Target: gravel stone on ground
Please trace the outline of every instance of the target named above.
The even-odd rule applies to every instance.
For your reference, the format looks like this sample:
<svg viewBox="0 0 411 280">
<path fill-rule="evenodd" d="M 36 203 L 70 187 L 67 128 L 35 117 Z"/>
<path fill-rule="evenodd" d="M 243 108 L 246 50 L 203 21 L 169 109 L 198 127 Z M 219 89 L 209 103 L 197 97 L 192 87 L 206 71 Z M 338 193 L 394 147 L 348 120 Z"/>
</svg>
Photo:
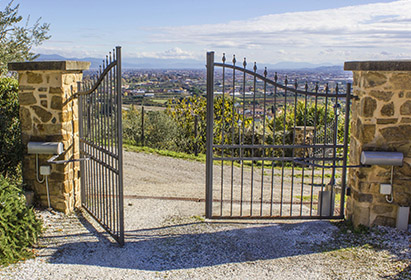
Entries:
<svg viewBox="0 0 411 280">
<path fill-rule="evenodd" d="M 126 244 L 122 249 L 83 211 L 70 216 L 43 210 L 37 213 L 44 221 L 46 230 L 36 249 L 37 257 L 0 269 L 0 279 L 226 279 L 411 279 L 410 264 L 410 233 L 386 227 L 375 227 L 368 233 L 361 232 L 357 233 L 336 223 L 326 221 L 230 220 L 204 220 L 204 202 L 184 200 L 168 200 L 152 198 L 136 198 L 131 196 L 125 199 L 125 214 Z M 189 174 L 204 174 L 204 164 L 146 154 L 125 152 L 125 194 L 147 196 L 180 195 L 187 188 L 194 192 L 195 187 L 204 188 L 203 177 L 194 178 Z M 140 171 L 154 163 L 158 167 L 143 179 Z M 191 167 L 185 177 L 174 180 L 174 176 L 181 176 L 181 172 L 187 172 L 186 165 Z M 182 187 L 177 190 L 167 190 L 167 186 L 173 188 Z M 157 177 L 160 183 L 154 183 Z M 143 191 L 139 193 L 140 184 Z M 150 187 L 144 186 L 147 181 Z"/>
</svg>

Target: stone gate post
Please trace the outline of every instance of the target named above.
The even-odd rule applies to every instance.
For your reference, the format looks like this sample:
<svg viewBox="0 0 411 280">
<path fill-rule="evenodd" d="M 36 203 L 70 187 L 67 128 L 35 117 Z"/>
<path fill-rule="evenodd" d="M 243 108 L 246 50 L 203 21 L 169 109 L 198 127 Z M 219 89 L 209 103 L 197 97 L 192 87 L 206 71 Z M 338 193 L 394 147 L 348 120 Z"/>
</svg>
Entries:
<svg viewBox="0 0 411 280">
<path fill-rule="evenodd" d="M 59 159 L 66 160 L 79 158 L 78 131 L 78 106 L 77 99 L 69 99 L 77 89 L 77 82 L 82 80 L 83 71 L 89 68 L 90 62 L 66 61 L 46 61 L 40 62 L 9 63 L 9 71 L 18 71 L 19 89 L 20 115 L 23 145 L 27 146 L 27 142 L 62 142 L 65 150 Z M 51 173 L 47 179 L 49 188 L 51 207 L 59 211 L 67 213 L 73 211 L 74 207 L 80 206 L 80 195 L 79 162 L 73 162 L 62 164 L 50 164 L 46 161 L 53 155 L 39 155 L 39 166 L 51 166 Z M 23 180 L 27 187 L 35 192 L 36 199 L 43 205 L 47 207 L 48 203 L 46 188 L 46 182 L 39 183 L 38 177 L 42 179 L 41 175 L 36 174 L 36 156 L 25 153 L 23 161 Z"/>
<path fill-rule="evenodd" d="M 377 166 L 349 169 L 348 185 L 351 189 L 351 194 L 347 201 L 347 217 L 352 220 L 355 226 L 362 224 L 367 226 L 378 225 L 396 226 L 399 220 L 397 216 L 400 209 L 403 215 L 405 207 L 411 206 L 411 61 L 363 61 L 361 62 L 346 62 L 343 69 L 353 71 L 353 94 L 359 98 L 352 103 L 352 113 L 350 147 L 350 153 L 349 160 L 351 165 L 360 165 L 360 155 L 362 151 L 391 151 L 402 152 L 404 156 L 403 167 L 394 167 L 393 194 L 393 202 L 389 203 L 384 195 L 380 193 L 380 183 L 390 183 L 391 177 L 391 166 Z"/>
</svg>

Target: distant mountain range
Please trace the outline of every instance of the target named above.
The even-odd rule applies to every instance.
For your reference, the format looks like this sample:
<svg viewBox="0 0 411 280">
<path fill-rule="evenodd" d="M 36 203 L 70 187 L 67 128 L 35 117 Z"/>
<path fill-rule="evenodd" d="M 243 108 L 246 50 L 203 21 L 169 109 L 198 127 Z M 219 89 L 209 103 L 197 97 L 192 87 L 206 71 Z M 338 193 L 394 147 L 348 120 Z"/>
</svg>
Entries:
<svg viewBox="0 0 411 280">
<path fill-rule="evenodd" d="M 122 65 L 123 68 L 148 69 L 201 69 L 205 68 L 204 64 L 203 62 L 191 59 L 168 59 L 146 58 L 124 58 L 123 56 Z M 80 58 L 67 58 L 56 54 L 48 55 L 44 54 L 40 54 L 39 58 L 35 59 L 38 61 L 53 60 L 63 60 L 86 61 L 91 62 L 90 68 L 97 68 L 102 65 L 103 59 L 90 57 Z"/>
<path fill-rule="evenodd" d="M 123 57 L 122 64 L 123 68 L 146 69 L 205 69 L 205 62 L 192 59 L 169 59 L 147 58 L 131 58 Z M 317 64 L 301 62 L 281 62 L 274 64 L 265 64 L 263 65 L 271 70 L 297 70 L 330 71 L 343 71 L 343 65 L 338 66 L 330 64 Z M 50 55 L 46 54 L 40 54 L 39 58 L 35 59 L 38 61 L 55 60 L 63 60 L 86 61 L 92 62 L 90 68 L 95 69 L 102 65 L 103 60 L 99 58 L 88 57 L 84 58 L 68 58 L 55 54 Z"/>
</svg>

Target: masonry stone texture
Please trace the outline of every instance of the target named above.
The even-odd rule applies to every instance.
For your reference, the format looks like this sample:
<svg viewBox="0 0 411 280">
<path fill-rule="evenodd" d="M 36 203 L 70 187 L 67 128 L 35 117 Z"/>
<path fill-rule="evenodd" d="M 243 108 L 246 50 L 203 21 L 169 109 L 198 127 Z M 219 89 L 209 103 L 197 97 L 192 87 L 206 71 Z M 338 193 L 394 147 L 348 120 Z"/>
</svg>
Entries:
<svg viewBox="0 0 411 280">
<path fill-rule="evenodd" d="M 349 169 L 348 185 L 351 189 L 351 194 L 347 199 L 346 217 L 353 221 L 354 225 L 362 224 L 367 226 L 380 225 L 396 226 L 398 208 L 411 206 L 411 80 L 411 61 L 382 61 L 374 62 L 345 62 L 345 70 L 353 70 L 353 95 L 358 97 L 352 101 L 352 113 L 349 161 L 351 165 L 360 165 L 360 155 L 362 151 L 389 151 L 402 152 L 404 156 L 403 166 L 394 167 L 393 186 L 393 203 L 387 202 L 385 195 L 380 194 L 380 183 L 390 183 L 391 177 L 391 166 L 375 166 Z"/>
<path fill-rule="evenodd" d="M 78 104 L 76 98 L 71 98 L 77 89 L 77 82 L 82 81 L 82 71 L 88 69 L 90 63 L 84 62 L 56 61 L 58 62 L 44 62 L 10 63 L 9 70 L 17 71 L 19 78 L 19 92 L 20 114 L 23 144 L 27 146 L 27 142 L 62 142 L 64 146 L 64 153 L 58 158 L 64 160 L 79 159 L 78 126 Z M 46 161 L 53 155 L 39 155 L 39 165 L 51 165 L 51 174 L 48 178 L 51 207 L 66 214 L 72 212 L 74 208 L 80 206 L 80 189 L 79 162 L 72 162 L 64 164 L 50 164 Z M 47 195 L 45 183 L 39 183 L 36 178 L 36 165 L 35 155 L 30 155 L 26 153 L 23 162 L 23 179 L 25 184 L 35 192 L 37 199 L 43 206 L 47 206 Z"/>
</svg>

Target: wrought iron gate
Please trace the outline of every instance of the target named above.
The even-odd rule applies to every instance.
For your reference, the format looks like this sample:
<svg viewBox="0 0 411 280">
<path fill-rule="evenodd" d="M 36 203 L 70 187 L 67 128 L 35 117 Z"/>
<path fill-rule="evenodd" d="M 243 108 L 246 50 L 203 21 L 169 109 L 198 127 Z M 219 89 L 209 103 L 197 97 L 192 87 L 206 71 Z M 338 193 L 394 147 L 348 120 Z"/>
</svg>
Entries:
<svg viewBox="0 0 411 280">
<path fill-rule="evenodd" d="M 122 132 L 122 105 L 121 82 L 121 48 L 117 46 L 114 52 L 107 57 L 100 69 L 98 76 L 84 81 L 82 87 L 82 91 L 79 90 L 79 123 L 80 145 L 80 156 L 89 158 L 90 160 L 81 162 L 81 183 L 82 205 L 104 228 L 120 245 L 124 243 L 123 185 Z"/>
<path fill-rule="evenodd" d="M 224 55 L 221 63 L 214 62 L 214 53 L 210 51 L 207 55 L 207 151 L 206 174 L 206 217 L 214 218 L 343 218 L 345 198 L 350 101 L 351 95 L 349 82 L 343 94 L 337 85 L 332 89 L 326 84 L 323 88 L 316 83 L 310 85 L 307 81 L 302 85 L 285 77 L 284 84 L 279 84 L 277 73 L 269 80 L 267 70 L 258 72 L 256 64 L 248 71 L 245 58 L 241 66 L 237 66 L 235 56 L 229 65 Z M 314 91 L 308 91 L 311 86 Z"/>
</svg>

